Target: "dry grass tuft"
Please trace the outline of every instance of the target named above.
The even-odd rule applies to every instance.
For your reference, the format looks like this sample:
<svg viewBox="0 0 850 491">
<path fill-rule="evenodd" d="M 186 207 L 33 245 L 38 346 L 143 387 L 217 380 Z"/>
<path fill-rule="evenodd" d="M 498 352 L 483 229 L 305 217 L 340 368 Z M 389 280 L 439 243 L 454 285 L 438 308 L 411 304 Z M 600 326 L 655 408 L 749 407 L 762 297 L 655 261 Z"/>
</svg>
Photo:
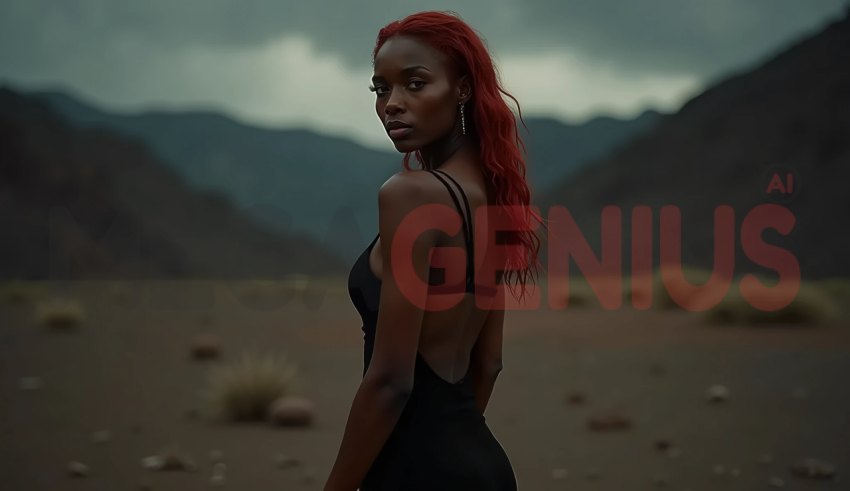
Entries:
<svg viewBox="0 0 850 491">
<path fill-rule="evenodd" d="M 850 279 L 846 278 L 830 278 L 816 282 L 817 286 L 832 297 L 836 301 L 841 302 L 850 301 Z"/>
<path fill-rule="evenodd" d="M 36 322 L 47 327 L 59 330 L 65 330 L 77 327 L 85 321 L 86 317 L 86 309 L 79 301 L 71 299 L 54 299 L 52 300 L 38 303 L 35 308 L 36 311 L 35 316 Z"/>
<path fill-rule="evenodd" d="M 816 282 L 802 282 L 793 300 L 786 306 L 773 310 L 762 310 L 751 305 L 742 295 L 737 280 L 728 294 L 717 305 L 702 312 L 703 318 L 711 324 L 730 324 L 734 323 L 755 325 L 766 324 L 822 325 L 834 322 L 841 317 L 840 305 Z M 793 291 L 778 286 L 756 298 L 762 302 L 779 304 L 786 293 L 793 296 Z M 762 283 L 769 287 L 769 282 L 762 279 Z"/>
<path fill-rule="evenodd" d="M 549 278 L 548 290 L 544 295 L 543 302 L 548 301 L 548 295 L 553 292 L 560 300 L 554 307 L 559 308 L 587 308 L 594 307 L 599 308 L 603 306 L 603 301 L 608 302 L 620 295 L 616 293 L 617 282 L 623 282 L 618 278 L 595 278 L 592 283 L 582 276 L 572 276 L 566 281 L 562 278 Z"/>
<path fill-rule="evenodd" d="M 222 366 L 213 368 L 209 380 L 209 386 L 204 395 L 208 398 L 213 405 L 218 417 L 233 421 L 260 421 L 265 420 L 271 404 L 282 396 L 290 395 L 294 387 L 298 370 L 295 366 L 287 362 L 284 357 L 267 356 L 263 358 L 245 353 L 239 360 Z"/>
<path fill-rule="evenodd" d="M 675 281 L 669 282 L 665 282 L 662 276 L 662 271 L 668 268 L 659 268 L 654 272 L 652 295 L 652 307 L 658 309 L 667 310 L 682 309 L 683 305 L 674 300 L 670 292 L 675 292 L 678 300 L 688 306 L 696 298 L 685 297 L 684 291 L 688 286 Z M 690 285 L 697 286 L 706 284 L 712 275 L 712 271 L 704 269 L 691 267 L 682 265 L 682 271 L 685 279 Z"/>
<path fill-rule="evenodd" d="M 11 304 L 28 304 L 33 303 L 46 297 L 46 289 L 43 283 L 35 281 L 29 281 L 15 280 L 13 281 L 8 281 L 0 285 L 0 298 L 3 302 Z"/>
</svg>

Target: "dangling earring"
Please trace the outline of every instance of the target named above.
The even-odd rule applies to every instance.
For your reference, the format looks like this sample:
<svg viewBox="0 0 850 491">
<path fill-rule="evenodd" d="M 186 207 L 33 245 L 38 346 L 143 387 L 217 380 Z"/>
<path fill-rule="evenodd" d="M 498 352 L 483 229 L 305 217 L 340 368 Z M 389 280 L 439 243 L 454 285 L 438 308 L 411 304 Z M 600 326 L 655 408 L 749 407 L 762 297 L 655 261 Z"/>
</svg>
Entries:
<svg viewBox="0 0 850 491">
<path fill-rule="evenodd" d="M 460 110 L 462 122 L 462 129 L 464 136 L 465 134 L 465 126 L 464 107 L 464 102 L 460 102 L 459 104 L 460 106 Z"/>
</svg>

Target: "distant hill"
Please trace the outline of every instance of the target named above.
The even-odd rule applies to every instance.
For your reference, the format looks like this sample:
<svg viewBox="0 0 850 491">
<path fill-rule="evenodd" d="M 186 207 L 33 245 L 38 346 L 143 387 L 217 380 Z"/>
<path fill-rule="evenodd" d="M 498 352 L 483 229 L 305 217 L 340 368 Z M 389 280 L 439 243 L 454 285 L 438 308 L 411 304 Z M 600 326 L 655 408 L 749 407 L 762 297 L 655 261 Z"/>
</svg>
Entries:
<svg viewBox="0 0 850 491">
<path fill-rule="evenodd" d="M 526 123 L 527 129 L 520 124 L 520 134 L 528 152 L 529 168 L 528 178 L 537 196 L 552 191 L 553 186 L 572 176 L 583 167 L 604 156 L 631 140 L 648 132 L 662 119 L 663 115 L 653 110 L 647 110 L 634 119 L 619 119 L 607 116 L 594 118 L 582 124 L 565 124 L 550 118 L 527 118 Z"/>
<path fill-rule="evenodd" d="M 186 184 L 183 178 L 138 141 L 103 130 L 85 130 L 71 127 L 42 101 L 0 87 L 0 278 L 47 279 L 57 275 L 55 267 L 69 264 L 74 278 L 160 278 L 191 277 L 275 279 L 290 273 L 323 274 L 342 272 L 347 266 L 309 237 L 281 236 L 266 229 L 235 208 L 227 197 L 214 193 L 201 193 Z"/>
<path fill-rule="evenodd" d="M 815 278 L 835 275 L 850 276 L 850 230 L 847 219 L 850 214 L 850 194 L 845 189 L 850 179 L 850 17 L 843 18 L 750 71 L 724 80 L 685 104 L 678 113 L 663 118 L 654 129 L 575 174 L 572 179 L 561 183 L 538 202 L 545 211 L 554 204 L 566 206 L 598 255 L 600 248 L 600 215 L 604 206 L 617 205 L 623 210 L 623 274 L 630 274 L 630 211 L 639 204 L 653 208 L 655 260 L 658 266 L 659 209 L 665 205 L 677 205 L 682 211 L 682 255 L 684 263 L 711 268 L 713 264 L 713 212 L 718 205 L 730 205 L 735 210 L 737 227 L 736 272 L 769 272 L 744 256 L 740 243 L 740 226 L 744 216 L 757 205 L 769 202 L 763 174 L 775 164 L 789 164 L 799 174 L 799 195 L 785 205 L 797 218 L 792 232 L 785 237 L 773 230 L 764 231 L 763 240 L 795 253 L 804 276 Z M 549 243 L 553 254 L 563 253 L 563 243 Z"/>
<path fill-rule="evenodd" d="M 401 170 L 402 154 L 368 149 L 344 139 L 324 136 L 301 130 L 271 130 L 245 125 L 223 115 L 210 113 L 176 113 L 154 112 L 135 115 L 108 114 L 62 92 L 41 92 L 29 94 L 47 102 L 67 120 L 80 127 L 101 127 L 142 140 L 190 183 L 203 189 L 218 190 L 232 197 L 237 204 L 246 207 L 259 202 L 274 205 L 291 215 L 295 229 L 306 231 L 341 253 L 350 262 L 377 229 L 377 190 L 393 174 Z M 660 117 L 656 112 L 648 111 L 632 121 L 601 117 L 580 125 L 567 125 L 551 119 L 527 118 L 526 123 L 531 133 L 520 127 L 530 158 L 529 180 L 535 192 L 540 193 L 553 183 L 567 177 L 587 163 L 634 136 L 649 130 Z M 337 225 L 332 236 L 326 235 L 332 219 Z M 356 240 L 342 240 L 352 234 L 360 235 Z"/>
<path fill-rule="evenodd" d="M 304 130 L 271 130 L 242 124 L 222 114 L 153 112 L 136 115 L 120 115 L 103 112 L 63 93 L 49 92 L 30 94 L 49 103 L 60 115 L 79 127 L 99 127 L 142 140 L 192 185 L 202 189 L 217 190 L 231 197 L 238 206 L 248 208 L 261 204 L 274 206 L 282 213 L 290 216 L 293 230 L 305 232 L 334 246 L 332 238 L 326 238 L 328 228 L 337 213 L 356 218 L 357 223 L 345 223 L 346 230 L 360 230 L 363 239 L 356 242 L 367 241 L 377 228 L 377 191 L 391 175 L 402 170 L 400 155 L 368 149 L 346 139 L 329 137 Z"/>
</svg>

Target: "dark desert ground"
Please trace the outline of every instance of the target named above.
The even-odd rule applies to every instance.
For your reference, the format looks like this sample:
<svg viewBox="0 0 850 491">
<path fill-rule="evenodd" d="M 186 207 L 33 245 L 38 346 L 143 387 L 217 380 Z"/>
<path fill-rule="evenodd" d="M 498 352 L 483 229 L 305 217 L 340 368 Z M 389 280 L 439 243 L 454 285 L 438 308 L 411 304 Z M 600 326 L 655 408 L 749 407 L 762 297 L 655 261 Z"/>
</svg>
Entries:
<svg viewBox="0 0 850 491">
<path fill-rule="evenodd" d="M 3 303 L 0 309 L 0 385 L 2 393 L 0 490 L 198 490 L 212 487 L 213 459 L 226 465 L 224 489 L 245 490 L 321 490 L 335 456 L 362 369 L 362 336 L 359 319 L 348 298 L 343 276 L 322 279 L 326 294 L 318 308 L 310 309 L 297 296 L 280 308 L 269 308 L 268 299 L 283 291 L 281 285 L 249 284 L 230 289 L 224 282 L 146 282 L 138 283 L 80 282 L 52 293 L 77 299 L 87 312 L 78 327 L 59 333 L 35 322 L 31 302 Z M 638 311 L 627 304 L 614 312 L 592 305 L 556 311 L 547 306 L 545 289 L 540 310 L 508 312 L 505 330 L 505 366 L 486 413 L 489 425 L 512 459 L 521 490 L 754 490 L 781 487 L 795 490 L 850 489 L 850 480 L 842 474 L 850 467 L 850 390 L 850 317 L 821 326 L 711 326 L 691 311 Z M 215 419 L 201 395 L 212 367 L 237 359 L 243 353 L 283 355 L 300 367 L 295 393 L 314 402 L 314 420 L 310 427 L 276 427 L 266 423 L 226 423 Z M 191 471 L 154 471 L 143 468 L 142 459 L 173 443 L 192 456 L 197 467 Z M 802 458 L 817 458 L 834 465 L 838 479 L 818 480 L 794 476 L 789 467 Z M 194 337 L 205 332 L 218 335 L 223 343 L 219 360 L 195 360 L 189 355 Z M 626 429 L 603 431 L 590 430 L 587 419 L 614 408 L 632 423 Z M 730 389 L 724 402 L 708 402 L 705 391 L 718 384 Z M 83 463 L 90 471 L 84 479 L 69 476 L 69 462 Z M 40 377 L 41 387 L 23 390 L 24 377 Z M 299 461 L 287 469 L 276 464 L 281 454 Z M 110 441 L 93 443 L 92 433 L 110 431 Z M 576 392 L 585 395 L 582 403 L 568 400 Z"/>
</svg>

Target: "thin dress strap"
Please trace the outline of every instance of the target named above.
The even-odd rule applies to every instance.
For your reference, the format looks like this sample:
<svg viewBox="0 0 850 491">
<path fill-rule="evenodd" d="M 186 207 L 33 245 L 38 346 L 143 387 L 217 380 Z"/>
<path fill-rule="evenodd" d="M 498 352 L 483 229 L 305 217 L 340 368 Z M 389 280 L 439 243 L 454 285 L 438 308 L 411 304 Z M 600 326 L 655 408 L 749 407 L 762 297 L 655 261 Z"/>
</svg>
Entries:
<svg viewBox="0 0 850 491">
<path fill-rule="evenodd" d="M 462 223 L 462 230 L 467 250 L 467 261 L 466 282 L 468 285 L 474 283 L 474 269 L 475 265 L 474 260 L 473 243 L 471 229 L 471 223 L 466 219 L 467 214 L 471 216 L 471 212 L 469 206 L 467 197 L 461 187 L 453 178 L 443 171 L 426 169 L 442 182 L 449 192 L 453 201 L 461 215 Z M 440 176 L 441 174 L 445 176 L 453 182 L 458 188 L 462 196 L 467 213 L 466 215 L 462 208 L 455 192 L 445 179 Z"/>
</svg>

